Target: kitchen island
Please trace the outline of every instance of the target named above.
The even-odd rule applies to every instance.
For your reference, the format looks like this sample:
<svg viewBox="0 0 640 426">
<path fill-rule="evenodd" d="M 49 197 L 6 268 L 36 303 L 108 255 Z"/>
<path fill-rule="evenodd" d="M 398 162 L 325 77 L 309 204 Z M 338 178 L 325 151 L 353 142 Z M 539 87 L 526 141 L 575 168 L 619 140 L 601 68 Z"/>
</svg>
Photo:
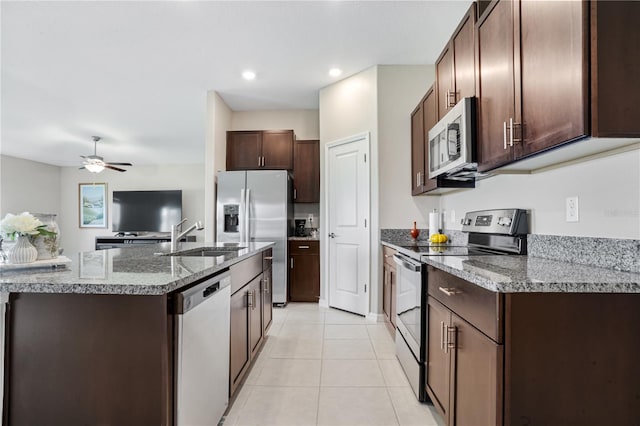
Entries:
<svg viewBox="0 0 640 426">
<path fill-rule="evenodd" d="M 58 270 L 27 270 L 0 273 L 0 291 L 8 295 L 6 320 L 3 424 L 67 424 L 174 425 L 176 391 L 174 362 L 176 345 L 174 295 L 208 278 L 231 269 L 233 289 L 241 288 L 250 277 L 243 273 L 245 264 L 259 265 L 257 280 L 262 274 L 263 256 L 274 243 L 249 243 L 245 248 L 215 257 L 169 256 L 170 243 L 81 253 L 72 257 L 73 262 L 69 268 Z M 229 355 L 229 341 L 219 342 L 219 353 Z M 201 247 L 200 243 L 182 243 L 180 250 Z M 234 267 L 239 275 L 234 284 Z"/>
</svg>

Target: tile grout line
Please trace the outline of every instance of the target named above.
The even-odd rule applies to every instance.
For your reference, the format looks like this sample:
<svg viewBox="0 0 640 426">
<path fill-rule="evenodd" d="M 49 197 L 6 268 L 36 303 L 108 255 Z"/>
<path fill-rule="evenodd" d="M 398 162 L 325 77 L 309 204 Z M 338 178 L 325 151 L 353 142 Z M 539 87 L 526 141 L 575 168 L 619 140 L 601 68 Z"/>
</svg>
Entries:
<svg viewBox="0 0 640 426">
<path fill-rule="evenodd" d="M 325 350 L 324 341 L 326 325 L 326 321 L 323 325 L 322 340 L 321 344 L 320 363 L 320 373 L 318 385 L 318 396 L 317 400 L 316 419 L 316 426 L 319 424 L 320 404 L 320 397 L 322 389 L 322 375 L 324 360 L 324 348 Z M 326 314 L 325 316 L 325 322 L 326 320 Z"/>
<path fill-rule="evenodd" d="M 379 359 L 377 352 L 376 354 L 376 361 L 381 372 L 382 377 L 385 384 L 385 390 L 394 413 L 397 425 L 401 425 L 397 410 L 390 392 L 389 387 L 380 363 L 380 357 Z M 370 336 L 371 345 L 373 346 L 373 339 L 371 335 Z M 368 328 L 367 331 L 369 331 Z M 375 348 L 374 351 L 375 353 Z"/>
</svg>

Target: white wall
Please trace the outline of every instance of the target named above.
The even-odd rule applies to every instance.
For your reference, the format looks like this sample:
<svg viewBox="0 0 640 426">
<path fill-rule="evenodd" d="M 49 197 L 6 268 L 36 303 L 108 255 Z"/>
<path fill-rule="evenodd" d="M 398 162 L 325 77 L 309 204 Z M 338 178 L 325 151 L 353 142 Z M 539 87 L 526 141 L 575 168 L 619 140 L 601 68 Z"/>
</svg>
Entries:
<svg viewBox="0 0 640 426">
<path fill-rule="evenodd" d="M 231 118 L 231 130 L 272 130 L 293 129 L 298 140 L 310 140 L 319 139 L 319 110 L 262 110 L 260 111 L 234 111 Z"/>
<path fill-rule="evenodd" d="M 319 100 L 320 126 L 321 184 L 320 212 L 324 212 L 326 207 L 325 190 L 327 182 L 327 177 L 324 172 L 325 168 L 325 144 L 359 134 L 368 132 L 370 136 L 371 204 L 370 220 L 371 224 L 371 234 L 370 295 L 370 311 L 377 312 L 379 288 L 371 283 L 378 283 L 378 266 L 377 255 L 379 242 L 378 193 L 378 172 L 377 85 L 377 67 L 371 67 L 355 75 L 320 90 Z M 322 250 L 321 259 L 321 280 L 320 299 L 322 303 L 327 303 L 328 267 L 326 232 L 320 233 Z M 320 215 L 320 229 L 327 230 L 325 214 Z"/>
<path fill-rule="evenodd" d="M 452 229 L 460 229 L 459 219 L 464 212 L 488 208 L 502 208 L 517 207 L 531 210 L 531 233 L 558 235 L 640 239 L 640 151 L 636 150 L 584 162 L 531 175 L 505 175 L 493 177 L 477 182 L 475 189 L 441 196 L 441 208 L 449 212 L 454 209 L 457 218 L 455 222 L 446 222 L 445 227 Z M 579 222 L 569 223 L 565 221 L 565 198 L 578 195 L 579 201 Z M 450 214 L 445 213 L 445 217 L 449 218 Z"/>
<path fill-rule="evenodd" d="M 60 215 L 60 167 L 3 155 L 0 158 L 0 215 L 2 219 L 8 213 L 16 214 L 26 211 L 33 213 L 51 213 Z"/>
<path fill-rule="evenodd" d="M 183 218 L 189 218 L 189 223 L 204 219 L 204 164 L 192 164 L 191 165 L 137 166 L 130 168 L 124 173 L 106 171 L 99 174 L 93 174 L 75 167 L 64 167 L 60 169 L 60 213 L 57 220 L 61 230 L 62 246 L 67 254 L 71 254 L 82 251 L 94 251 L 96 236 L 113 235 L 111 230 L 112 194 L 113 190 L 167 190 L 178 189 L 182 190 L 183 202 Z M 109 228 L 96 229 L 79 227 L 79 210 L 78 197 L 79 183 L 92 183 L 107 183 L 107 187 L 109 203 L 108 208 L 108 222 Z M 203 231 L 197 231 L 192 235 L 196 235 L 198 241 L 203 241 Z"/>
<path fill-rule="evenodd" d="M 205 215 L 204 213 L 205 226 L 204 235 L 206 241 L 215 241 L 216 215 L 216 173 L 217 171 L 226 169 L 226 131 L 231 128 L 232 111 L 215 91 L 209 91 L 207 95 L 207 111 L 206 124 L 207 128 L 206 135 L 204 191 Z"/>
<path fill-rule="evenodd" d="M 410 66 L 385 65 L 378 67 L 378 146 L 379 154 L 380 228 L 411 228 L 415 220 L 419 228 L 426 228 L 428 223 L 428 212 L 438 207 L 440 197 L 426 196 L 412 197 L 411 192 L 411 114 L 435 79 L 435 67 L 431 65 Z"/>
</svg>

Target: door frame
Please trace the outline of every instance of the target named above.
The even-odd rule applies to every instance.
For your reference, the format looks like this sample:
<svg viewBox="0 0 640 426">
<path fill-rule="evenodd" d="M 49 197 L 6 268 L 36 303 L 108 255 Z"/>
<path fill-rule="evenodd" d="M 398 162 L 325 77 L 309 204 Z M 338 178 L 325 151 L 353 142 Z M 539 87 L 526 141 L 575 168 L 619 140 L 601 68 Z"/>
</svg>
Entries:
<svg viewBox="0 0 640 426">
<path fill-rule="evenodd" d="M 322 246 L 322 255 L 326 260 L 322 269 L 326 280 L 323 280 L 325 285 L 324 294 L 326 300 L 320 300 L 321 306 L 330 307 L 330 246 L 328 237 L 330 226 L 330 202 L 329 194 L 330 190 L 329 179 L 329 167 L 330 159 L 329 155 L 330 149 L 338 146 L 365 140 L 365 154 L 367 159 L 366 164 L 368 193 L 368 205 L 366 209 L 367 215 L 366 248 L 368 254 L 369 264 L 366 268 L 365 278 L 367 282 L 367 295 L 365 309 L 365 317 L 367 317 L 371 311 L 371 295 L 372 291 L 371 272 L 371 192 L 372 185 L 371 176 L 371 143 L 370 132 L 364 132 L 325 144 L 324 149 L 324 163 L 323 172 L 325 177 L 324 182 L 326 183 L 322 191 L 325 203 L 324 209 L 325 225 L 325 232 L 320 238 L 326 242 Z"/>
</svg>

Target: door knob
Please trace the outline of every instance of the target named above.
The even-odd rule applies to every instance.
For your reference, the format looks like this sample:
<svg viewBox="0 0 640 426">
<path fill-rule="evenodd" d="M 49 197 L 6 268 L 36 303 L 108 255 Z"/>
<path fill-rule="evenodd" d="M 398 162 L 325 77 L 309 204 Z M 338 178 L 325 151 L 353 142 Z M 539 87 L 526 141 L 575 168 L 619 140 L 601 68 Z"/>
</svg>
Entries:
<svg viewBox="0 0 640 426">
<path fill-rule="evenodd" d="M 327 235 L 331 238 L 336 238 L 336 237 L 335 233 L 330 233 Z"/>
</svg>

